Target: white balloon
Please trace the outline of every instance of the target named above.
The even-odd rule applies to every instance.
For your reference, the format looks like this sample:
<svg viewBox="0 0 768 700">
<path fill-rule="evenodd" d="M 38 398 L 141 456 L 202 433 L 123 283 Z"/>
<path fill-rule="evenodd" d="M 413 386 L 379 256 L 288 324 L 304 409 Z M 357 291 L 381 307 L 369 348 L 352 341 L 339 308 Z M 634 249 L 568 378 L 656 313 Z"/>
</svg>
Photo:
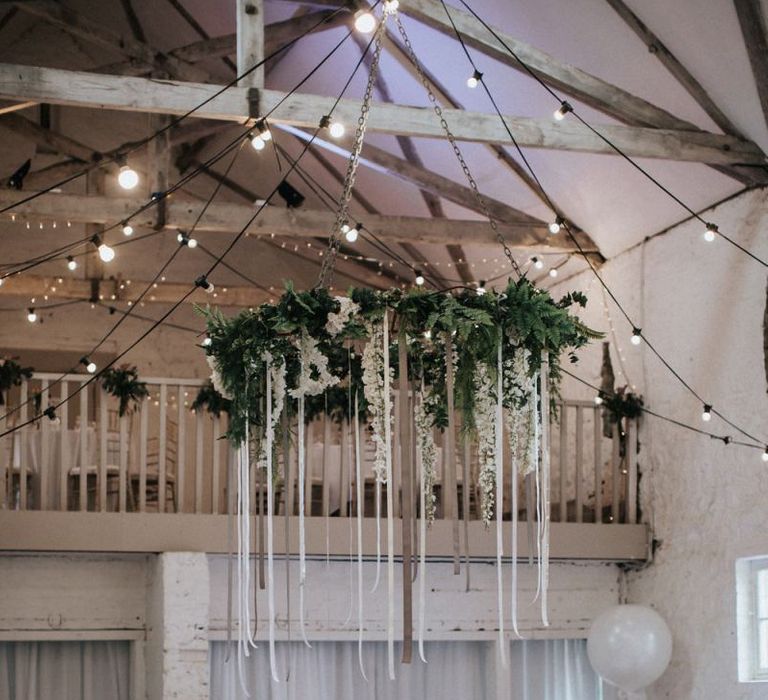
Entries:
<svg viewBox="0 0 768 700">
<path fill-rule="evenodd" d="M 604 680 L 627 692 L 639 691 L 657 680 L 669 665 L 672 649 L 672 637 L 666 622 L 654 609 L 640 605 L 619 605 L 604 611 L 592 623 L 588 637 L 587 646 L 588 657 L 593 668 Z"/>
</svg>

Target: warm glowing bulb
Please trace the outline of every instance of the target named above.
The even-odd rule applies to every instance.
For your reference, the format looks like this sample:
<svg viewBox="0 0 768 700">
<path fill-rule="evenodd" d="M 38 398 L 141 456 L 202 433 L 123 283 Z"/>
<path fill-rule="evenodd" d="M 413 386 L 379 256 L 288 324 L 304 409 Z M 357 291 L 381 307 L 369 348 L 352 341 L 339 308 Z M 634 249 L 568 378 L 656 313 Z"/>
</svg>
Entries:
<svg viewBox="0 0 768 700">
<path fill-rule="evenodd" d="M 712 417 L 712 407 L 705 404 L 703 410 L 701 418 L 705 422 L 709 422 Z"/>
<path fill-rule="evenodd" d="M 371 33 L 376 28 L 376 20 L 372 13 L 364 10 L 356 12 L 354 23 L 355 27 L 360 33 L 367 34 Z"/>
<path fill-rule="evenodd" d="M 561 229 L 561 222 L 559 218 L 558 218 L 548 224 L 548 229 L 550 234 L 554 235 L 559 233 Z"/>
<path fill-rule="evenodd" d="M 468 87 L 473 89 L 477 87 L 479 80 L 473 75 L 468 78 L 466 82 L 467 86 Z"/>
<path fill-rule="evenodd" d="M 549 271 L 549 276 L 553 278 L 557 277 L 558 276 L 558 272 L 557 268 L 551 268 Z"/>
<path fill-rule="evenodd" d="M 353 243 L 357 241 L 359 233 L 359 229 L 356 227 L 347 227 L 347 230 L 344 232 L 345 238 L 348 242 Z"/>
<path fill-rule="evenodd" d="M 213 294 L 215 290 L 214 284 L 210 282 L 208 282 L 207 287 L 204 287 L 204 291 L 209 294 Z"/>
<path fill-rule="evenodd" d="M 560 106 L 553 114 L 554 119 L 558 121 L 562 121 L 565 117 L 567 113 L 572 111 L 572 106 L 567 102 L 563 101 Z"/>
<path fill-rule="evenodd" d="M 126 165 L 121 167 L 118 177 L 118 184 L 124 189 L 129 190 L 134 188 L 138 185 L 139 177 L 135 170 Z"/>
<path fill-rule="evenodd" d="M 595 405 L 599 405 L 598 406 L 603 404 L 603 398 L 599 395 L 598 395 L 594 397 L 594 401 Z"/>
<path fill-rule="evenodd" d="M 487 290 L 486 290 L 484 281 L 480 281 L 479 283 L 476 291 L 477 295 L 481 296 L 485 294 Z"/>
<path fill-rule="evenodd" d="M 766 450 L 761 456 L 762 461 L 764 462 L 768 462 L 768 448 L 766 448 Z"/>
<path fill-rule="evenodd" d="M 635 329 L 630 339 L 630 341 L 634 346 L 640 345 L 641 341 L 641 337 L 639 329 Z"/>
<path fill-rule="evenodd" d="M 71 256 L 67 256 L 67 266 L 70 271 L 72 271 L 76 270 L 78 265 L 76 260 Z"/>
<path fill-rule="evenodd" d="M 187 241 L 187 246 L 190 248 L 196 248 L 198 244 L 197 240 L 193 238 L 189 238 Z"/>
<path fill-rule="evenodd" d="M 263 150 L 266 145 L 264 140 L 261 135 L 255 135 L 251 140 L 251 144 L 255 151 L 259 151 Z"/>
<path fill-rule="evenodd" d="M 532 257 L 532 262 L 535 268 L 539 270 L 543 269 L 544 265 L 544 262 L 536 257 L 534 257 L 533 259 Z"/>
<path fill-rule="evenodd" d="M 714 224 L 708 223 L 706 225 L 706 229 L 703 236 L 706 242 L 713 242 L 715 239 L 718 231 L 718 227 Z"/>
<path fill-rule="evenodd" d="M 122 231 L 125 236 L 130 236 L 134 233 L 134 229 L 131 225 L 127 223 L 123 225 Z"/>
<path fill-rule="evenodd" d="M 115 252 L 113 248 L 102 242 L 98 247 L 98 252 L 100 259 L 104 262 L 111 262 L 115 256 Z"/>
<path fill-rule="evenodd" d="M 97 368 L 96 364 L 92 361 L 89 361 L 86 366 L 86 368 L 87 372 L 93 374 L 96 372 Z"/>
<path fill-rule="evenodd" d="M 33 307 L 28 309 L 27 320 L 31 323 L 35 323 L 37 319 L 37 315 Z"/>
<path fill-rule="evenodd" d="M 425 279 L 421 272 L 417 271 L 416 270 L 415 284 L 418 286 L 423 286 L 425 282 Z"/>
<path fill-rule="evenodd" d="M 264 127 L 263 130 L 260 131 L 259 135 L 264 142 L 269 142 L 272 138 L 271 132 L 268 128 Z"/>
<path fill-rule="evenodd" d="M 201 343 L 203 347 L 207 347 L 211 346 L 212 342 L 211 337 L 207 337 L 203 339 L 202 343 Z"/>
<path fill-rule="evenodd" d="M 344 135 L 345 131 L 344 125 L 339 122 L 334 121 L 330 124 L 329 131 L 330 135 L 334 138 L 340 138 Z"/>
</svg>

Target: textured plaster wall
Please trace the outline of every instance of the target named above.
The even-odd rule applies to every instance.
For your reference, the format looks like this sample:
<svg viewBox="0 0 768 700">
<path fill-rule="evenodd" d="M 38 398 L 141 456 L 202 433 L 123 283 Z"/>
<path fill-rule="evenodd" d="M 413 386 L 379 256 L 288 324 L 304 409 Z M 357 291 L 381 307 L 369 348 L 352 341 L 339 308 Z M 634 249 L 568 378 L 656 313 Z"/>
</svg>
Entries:
<svg viewBox="0 0 768 700">
<path fill-rule="evenodd" d="M 643 517 L 652 523 L 659 545 L 652 566 L 628 576 L 628 600 L 653 606 L 667 619 L 673 633 L 674 649 L 671 667 L 649 693 L 649 698 L 749 700 L 768 697 L 768 684 L 738 684 L 737 674 L 736 615 L 734 564 L 739 556 L 768 554 L 768 472 L 759 451 L 730 446 L 650 418 L 644 420 L 640 461 Z M 766 288 L 765 269 L 721 239 L 711 244 L 701 241 L 702 226 L 696 223 L 681 225 L 603 266 L 604 277 L 634 320 L 669 362 L 706 400 L 762 441 L 768 440 L 766 384 L 763 360 L 763 318 Z M 628 343 L 631 330 L 613 305 L 609 306 L 629 375 L 654 410 L 723 435 L 740 436 L 716 417 L 707 427 L 701 420 L 702 404 L 688 394 L 644 345 L 637 349 Z M 768 258 L 766 192 L 752 192 L 707 213 L 705 217 L 762 258 Z M 584 317 L 600 329 L 608 330 L 596 282 L 589 290 L 592 301 Z M 599 353 L 590 353 L 574 371 L 596 384 L 599 376 Z M 581 275 L 560 287 L 587 289 L 591 275 Z M 619 376 L 618 358 L 614 347 L 614 368 Z M 580 390 L 569 387 L 565 394 L 571 396 Z"/>
</svg>

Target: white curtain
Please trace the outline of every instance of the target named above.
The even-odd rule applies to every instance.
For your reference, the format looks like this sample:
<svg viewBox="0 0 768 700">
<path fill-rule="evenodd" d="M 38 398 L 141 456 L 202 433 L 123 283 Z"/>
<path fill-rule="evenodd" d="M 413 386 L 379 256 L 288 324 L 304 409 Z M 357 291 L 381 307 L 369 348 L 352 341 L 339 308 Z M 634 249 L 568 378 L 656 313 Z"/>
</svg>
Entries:
<svg viewBox="0 0 768 700">
<path fill-rule="evenodd" d="M 585 641 L 559 640 L 555 641 L 520 641 L 511 643 L 508 668 L 504 669 L 499 664 L 496 644 L 492 642 L 429 642 L 426 647 L 427 664 L 422 663 L 415 653 L 412 665 L 396 665 L 396 681 L 388 680 L 386 642 L 365 642 L 363 657 L 368 683 L 363 679 L 359 671 L 357 643 L 352 642 L 315 642 L 311 649 L 300 643 L 280 643 L 276 645 L 280 683 L 271 682 L 267 643 L 261 643 L 246 662 L 245 674 L 250 697 L 259 700 L 355 700 L 374 697 L 378 700 L 460 700 L 506 698 L 513 700 L 599 700 L 614 697 L 602 693 L 599 680 L 588 663 Z M 235 647 L 226 663 L 226 642 L 213 642 L 211 650 L 211 698 L 218 700 L 246 700 L 238 679 Z"/>
<path fill-rule="evenodd" d="M 130 700 L 130 641 L 84 641 L 80 642 L 0 642 L 0 700 Z"/>
</svg>

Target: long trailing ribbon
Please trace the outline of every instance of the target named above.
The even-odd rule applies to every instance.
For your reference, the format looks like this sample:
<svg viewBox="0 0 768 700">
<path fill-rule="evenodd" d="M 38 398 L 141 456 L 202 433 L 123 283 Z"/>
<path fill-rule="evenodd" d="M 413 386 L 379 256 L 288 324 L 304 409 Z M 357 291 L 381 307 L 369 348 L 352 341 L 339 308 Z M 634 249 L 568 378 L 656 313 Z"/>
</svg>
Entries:
<svg viewBox="0 0 768 700">
<path fill-rule="evenodd" d="M 446 344 L 446 385 L 448 420 L 445 448 L 447 453 L 447 474 L 443 475 L 444 490 L 446 494 L 445 503 L 447 512 L 445 516 L 452 520 L 453 551 L 454 575 L 458 575 L 460 571 L 460 552 L 459 525 L 457 501 L 457 472 L 455 439 L 456 429 L 454 398 L 453 341 L 449 335 Z"/>
<path fill-rule="evenodd" d="M 282 418 L 282 432 L 283 444 L 282 448 L 283 458 L 284 527 L 285 531 L 285 580 L 286 624 L 288 645 L 291 645 L 291 597 L 290 593 L 291 575 L 290 530 L 290 513 L 288 509 L 288 491 L 290 472 L 290 401 L 285 401 Z M 290 680 L 290 664 L 287 664 L 286 673 L 286 681 Z"/>
<path fill-rule="evenodd" d="M 311 647 L 306 635 L 304 598 L 306 578 L 306 553 L 305 530 L 305 456 L 306 452 L 305 437 L 305 399 L 302 393 L 298 398 L 298 432 L 297 443 L 299 510 L 299 609 L 300 629 L 303 641 L 307 647 Z M 301 370 L 303 373 L 303 361 Z"/>
<path fill-rule="evenodd" d="M 496 545 L 498 621 L 498 639 L 501 662 L 503 666 L 507 667 L 506 642 L 504 628 L 503 577 L 503 567 L 502 563 L 503 555 L 503 478 L 504 474 L 503 461 L 503 373 L 502 350 L 502 338 L 499 338 L 497 357 L 497 400 L 495 422 L 495 448 L 496 484 Z"/>
<path fill-rule="evenodd" d="M 362 539 L 363 499 L 359 421 L 359 404 L 358 391 L 355 392 L 354 417 L 355 468 L 357 511 L 356 523 L 357 527 L 357 592 L 358 614 L 358 660 L 361 673 L 365 681 L 368 681 L 365 671 L 363 660 L 363 635 L 364 613 L 363 584 L 363 548 Z"/>
<path fill-rule="evenodd" d="M 511 450 L 511 555 L 511 618 L 513 631 L 517 637 L 521 638 L 518 626 L 518 536 L 518 484 L 520 467 L 517 450 Z M 520 420 L 518 412 L 511 409 L 513 417 L 510 432 L 514 434 L 516 440 L 519 433 Z"/>
<path fill-rule="evenodd" d="M 376 592 L 380 581 L 381 567 L 381 483 L 378 477 L 375 481 L 375 510 L 376 532 L 376 557 L 375 580 L 370 592 Z"/>
<path fill-rule="evenodd" d="M 540 377 L 541 385 L 541 498 L 542 525 L 540 555 L 541 614 L 542 623 L 545 627 L 549 626 L 548 606 L 550 532 L 550 466 L 549 443 L 549 392 L 548 388 L 549 376 L 549 365 L 548 354 L 545 350 L 543 354 Z"/>
<path fill-rule="evenodd" d="M 387 532 L 387 603 L 388 607 L 387 622 L 388 671 L 390 679 L 395 680 L 394 651 L 394 631 L 395 627 L 394 616 L 395 579 L 394 560 L 394 502 L 392 464 L 391 407 L 390 382 L 389 333 L 389 310 L 385 308 L 383 325 L 384 391 L 384 397 L 386 470 Z"/>
<path fill-rule="evenodd" d="M 275 615 L 273 529 L 274 502 L 273 483 L 273 441 L 272 406 L 271 355 L 267 352 L 265 356 L 266 362 L 266 470 L 267 492 L 267 579 L 268 611 L 269 617 L 268 626 L 270 667 L 272 677 L 275 682 L 280 682 L 276 666 L 275 645 Z"/>
<path fill-rule="evenodd" d="M 420 483 L 419 504 L 420 518 L 419 525 L 420 531 L 419 546 L 419 599 L 418 622 L 418 649 L 421 662 L 428 663 L 425 657 L 424 644 L 425 612 L 426 600 L 426 535 L 427 531 L 426 496 L 426 481 L 424 465 L 421 450 L 417 450 L 416 457 Z M 419 401 L 424 402 L 424 382 L 422 378 L 422 383 Z"/>
<path fill-rule="evenodd" d="M 406 331 L 401 327 L 398 339 L 399 398 L 400 412 L 400 453 L 402 494 L 402 579 L 403 601 L 403 636 L 402 663 L 411 663 L 413 626 L 412 613 L 412 526 L 413 492 L 411 421 L 409 406 L 408 362 Z"/>
</svg>

